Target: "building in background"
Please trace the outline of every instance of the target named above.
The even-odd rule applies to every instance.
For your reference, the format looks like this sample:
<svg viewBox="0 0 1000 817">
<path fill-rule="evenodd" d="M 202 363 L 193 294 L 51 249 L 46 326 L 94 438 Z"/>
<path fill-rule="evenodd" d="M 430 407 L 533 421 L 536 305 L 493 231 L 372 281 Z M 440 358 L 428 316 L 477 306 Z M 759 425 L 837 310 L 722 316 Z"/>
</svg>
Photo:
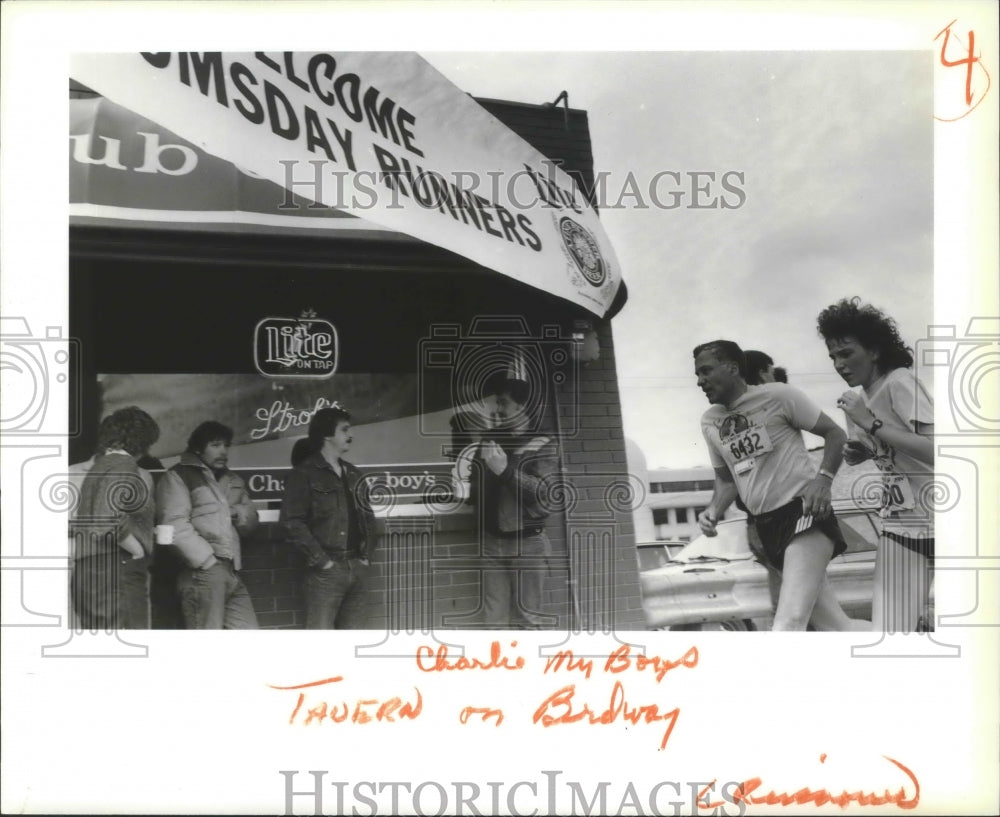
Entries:
<svg viewBox="0 0 1000 817">
<path fill-rule="evenodd" d="M 689 542 L 700 534 L 696 517 L 707 507 L 712 495 L 714 480 L 713 468 L 707 466 L 683 469 L 645 469 L 645 458 L 638 446 L 629 441 L 629 464 L 633 474 L 644 473 L 645 494 L 634 510 L 636 539 L 640 543 L 659 542 Z M 877 471 L 869 462 L 854 467 L 842 466 L 832 485 L 832 498 L 843 506 L 850 505 L 859 509 L 870 509 L 877 492 Z M 746 514 L 739 510 L 734 502 L 725 512 L 723 519 L 745 518 Z M 809 455 L 818 470 L 822 459 L 822 448 L 809 449 Z"/>
<path fill-rule="evenodd" d="M 652 531 L 653 536 L 648 541 L 688 542 L 700 534 L 696 518 L 707 506 L 712 494 L 714 475 L 712 469 L 708 466 L 700 468 L 678 469 L 650 469 L 646 471 L 647 491 L 644 503 L 636 509 L 636 530 Z M 722 518 L 728 519 L 745 517 L 733 504 Z"/>
</svg>

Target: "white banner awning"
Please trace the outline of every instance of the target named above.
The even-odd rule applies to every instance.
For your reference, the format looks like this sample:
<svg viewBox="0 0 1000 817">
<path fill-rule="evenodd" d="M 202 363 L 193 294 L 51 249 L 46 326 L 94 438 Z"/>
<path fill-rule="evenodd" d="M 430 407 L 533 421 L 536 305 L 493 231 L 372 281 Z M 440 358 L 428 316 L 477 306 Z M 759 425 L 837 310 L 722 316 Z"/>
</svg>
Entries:
<svg viewBox="0 0 1000 817">
<path fill-rule="evenodd" d="M 84 54 L 72 58 L 71 76 L 119 104 L 160 125 L 207 152 L 303 197 L 456 252 L 482 265 L 576 303 L 599 316 L 605 316 L 621 284 L 621 272 L 612 247 L 597 216 L 571 178 L 415 54 L 395 52 L 331 53 L 166 53 Z"/>
</svg>

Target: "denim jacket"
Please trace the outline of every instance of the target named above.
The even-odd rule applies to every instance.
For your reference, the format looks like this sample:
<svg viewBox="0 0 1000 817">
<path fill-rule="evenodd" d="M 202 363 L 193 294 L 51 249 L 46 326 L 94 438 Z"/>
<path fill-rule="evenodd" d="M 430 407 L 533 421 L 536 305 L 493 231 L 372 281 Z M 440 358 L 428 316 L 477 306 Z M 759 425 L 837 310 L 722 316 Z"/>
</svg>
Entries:
<svg viewBox="0 0 1000 817">
<path fill-rule="evenodd" d="M 357 549 L 361 556 L 370 558 L 375 548 L 374 516 L 359 484 L 364 480 L 360 470 L 352 464 L 340 459 L 343 477 L 339 476 L 321 453 L 313 453 L 289 474 L 285 482 L 280 521 L 288 542 L 303 552 L 310 567 L 322 566 L 329 558 L 342 558 L 349 553 L 349 514 L 348 501 L 354 502 L 357 522 L 361 539 Z"/>
</svg>

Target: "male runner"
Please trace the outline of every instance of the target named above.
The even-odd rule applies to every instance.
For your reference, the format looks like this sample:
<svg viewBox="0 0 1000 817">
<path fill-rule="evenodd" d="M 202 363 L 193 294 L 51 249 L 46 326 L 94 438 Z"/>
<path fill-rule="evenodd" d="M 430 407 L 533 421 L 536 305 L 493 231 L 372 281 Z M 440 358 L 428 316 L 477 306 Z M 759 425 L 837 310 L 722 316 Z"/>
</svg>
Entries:
<svg viewBox="0 0 1000 817">
<path fill-rule="evenodd" d="M 780 583 L 773 630 L 805 630 L 809 622 L 818 630 L 868 630 L 871 624 L 850 619 L 844 613 L 826 579 L 825 571 L 830 559 L 847 548 L 832 512 L 830 486 L 841 461 L 845 433 L 798 389 L 778 383 L 747 386 L 745 357 L 737 343 L 717 339 L 694 348 L 696 381 L 712 405 L 702 417 L 702 427 L 716 475 L 712 500 L 697 520 L 704 534 L 714 536 L 717 521 L 738 495 L 750 514 L 758 542 L 749 537 L 756 556 Z M 801 436 L 802 429 L 823 437 L 825 442 L 823 460 L 818 472 L 810 459 Z"/>
</svg>

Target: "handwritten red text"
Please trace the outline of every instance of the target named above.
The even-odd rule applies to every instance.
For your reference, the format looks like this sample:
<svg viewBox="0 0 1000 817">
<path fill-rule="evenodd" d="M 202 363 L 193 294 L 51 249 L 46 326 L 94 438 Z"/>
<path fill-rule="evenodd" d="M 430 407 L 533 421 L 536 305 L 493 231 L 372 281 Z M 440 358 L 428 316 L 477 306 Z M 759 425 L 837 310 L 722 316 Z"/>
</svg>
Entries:
<svg viewBox="0 0 1000 817">
<path fill-rule="evenodd" d="M 625 697 L 624 688 L 620 681 L 616 681 L 607 708 L 597 712 L 587 704 L 576 701 L 576 688 L 574 684 L 563 687 L 548 697 L 536 710 L 533 716 L 533 723 L 540 723 L 544 727 L 580 722 L 607 725 L 622 720 L 635 724 L 661 722 L 667 723 L 660 746 L 661 750 L 665 747 L 680 713 L 679 707 L 662 713 L 657 704 L 630 705 Z"/>
<path fill-rule="evenodd" d="M 657 683 L 661 682 L 667 672 L 680 666 L 692 668 L 698 665 L 698 650 L 694 645 L 678 660 L 672 661 L 656 656 L 649 657 L 639 654 L 634 656 L 630 655 L 631 649 L 626 643 L 609 655 L 604 667 L 605 672 L 614 674 L 633 669 L 637 671 L 651 670 L 655 675 Z"/>
<path fill-rule="evenodd" d="M 845 808 L 853 802 L 861 806 L 878 806 L 892 804 L 901 809 L 914 809 L 920 800 L 920 784 L 914 772 L 902 763 L 887 756 L 882 757 L 905 774 L 913 789 L 909 792 L 904 784 L 894 793 L 885 788 L 882 793 L 843 789 L 839 794 L 833 794 L 825 788 L 814 789 L 804 787 L 792 792 L 770 790 L 763 794 L 764 783 L 760 777 L 748 778 L 731 793 L 731 804 L 743 802 L 749 805 L 774 805 L 787 806 L 811 804 L 821 806 L 830 803 Z M 725 805 L 723 801 L 709 802 L 706 794 L 714 788 L 715 780 L 699 792 L 697 800 L 700 809 L 713 809 Z M 759 790 L 761 794 L 753 794 Z"/>
<path fill-rule="evenodd" d="M 939 57 L 940 65 L 946 69 L 965 68 L 964 97 L 964 105 L 953 104 L 948 116 L 935 116 L 939 121 L 952 122 L 963 118 L 972 112 L 986 96 L 991 83 L 989 74 L 975 50 L 975 32 L 970 29 L 967 34 L 967 48 L 963 44 L 956 33 L 955 37 L 960 56 L 956 59 L 949 46 L 953 35 L 952 28 L 958 19 L 952 21 L 935 36 L 935 40 L 941 39 L 941 48 Z M 974 83 L 974 70 L 977 66 L 979 70 L 979 82 Z"/>
<path fill-rule="evenodd" d="M 413 720 L 422 713 L 423 699 L 419 689 L 413 688 L 417 698 L 410 702 L 396 696 L 383 700 L 375 698 L 360 698 L 330 702 L 323 700 L 307 700 L 307 694 L 303 690 L 343 681 L 342 675 L 328 678 L 293 686 L 268 685 L 274 690 L 299 690 L 297 700 L 289 718 L 289 724 L 299 723 L 306 725 L 327 721 L 337 723 L 349 722 L 359 724 L 378 722 L 396 723 L 399 718 Z"/>
<path fill-rule="evenodd" d="M 433 647 L 425 645 L 418 646 L 416 656 L 417 668 L 424 672 L 438 672 L 458 670 L 489 670 L 496 669 L 519 670 L 524 667 L 524 658 L 518 655 L 512 664 L 510 659 L 503 654 L 499 642 L 493 640 L 490 650 L 490 657 L 488 661 L 463 656 L 453 659 L 449 658 L 449 651 L 447 645 L 440 645 L 435 652 Z M 510 647 L 516 647 L 517 642 L 513 641 Z"/>
</svg>

